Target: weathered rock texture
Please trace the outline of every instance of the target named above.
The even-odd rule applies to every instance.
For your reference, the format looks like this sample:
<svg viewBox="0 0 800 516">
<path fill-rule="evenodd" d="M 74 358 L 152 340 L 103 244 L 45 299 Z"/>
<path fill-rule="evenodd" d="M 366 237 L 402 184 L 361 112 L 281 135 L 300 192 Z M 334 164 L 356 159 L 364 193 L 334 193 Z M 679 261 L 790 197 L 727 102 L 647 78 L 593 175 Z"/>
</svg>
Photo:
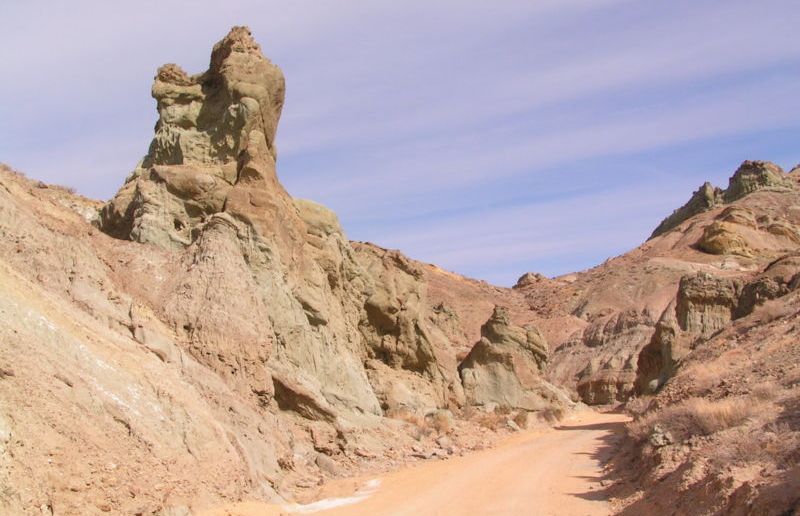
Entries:
<svg viewBox="0 0 800 516">
<path fill-rule="evenodd" d="M 677 209 L 668 217 L 661 222 L 651 235 L 651 239 L 664 233 L 672 229 L 692 217 L 700 213 L 710 210 L 722 203 L 724 195 L 722 190 L 706 182 L 696 191 L 692 195 L 689 201 L 683 206 Z"/>
<path fill-rule="evenodd" d="M 246 28 L 236 27 L 214 47 L 209 68 L 205 73 L 190 76 L 175 64 L 168 64 L 158 70 L 152 90 L 158 108 L 159 118 L 148 153 L 115 198 L 101 210 L 100 225 L 104 231 L 116 237 L 166 246 L 182 246 L 191 243 L 198 226 L 215 213 L 225 211 L 257 224 L 260 217 L 289 217 L 292 212 L 279 202 L 282 198 L 269 195 L 268 189 L 280 188 L 275 178 L 275 136 L 284 100 L 285 87 L 282 71 L 262 55 L 260 48 Z M 261 224 L 261 231 L 278 231 L 278 227 Z"/>
<path fill-rule="evenodd" d="M 764 189 L 771 189 L 779 191 L 793 189 L 792 181 L 786 178 L 784 172 L 775 164 L 763 161 L 745 161 L 730 179 L 727 190 L 723 190 L 706 182 L 693 194 L 687 203 L 661 222 L 651 235 L 651 239 L 673 229 L 694 216 L 713 209 L 724 204 L 733 202 L 753 192 Z"/>
<path fill-rule="evenodd" d="M 569 402 L 566 395 L 559 393 L 557 388 L 543 380 L 541 372 L 546 365 L 548 349 L 545 339 L 535 327 L 521 328 L 512 323 L 507 310 L 497 307 L 490 318 L 481 328 L 481 338 L 474 346 L 459 366 L 467 401 L 473 405 L 497 405 L 508 408 L 535 411 L 539 411 L 562 402 Z"/>
</svg>

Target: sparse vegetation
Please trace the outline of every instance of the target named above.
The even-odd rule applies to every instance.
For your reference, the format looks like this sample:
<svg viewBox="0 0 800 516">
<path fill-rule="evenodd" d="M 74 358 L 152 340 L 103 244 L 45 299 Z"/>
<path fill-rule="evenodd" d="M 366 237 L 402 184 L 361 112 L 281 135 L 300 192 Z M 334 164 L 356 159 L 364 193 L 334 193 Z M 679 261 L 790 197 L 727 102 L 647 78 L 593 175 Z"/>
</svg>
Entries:
<svg viewBox="0 0 800 516">
<path fill-rule="evenodd" d="M 800 432 L 792 430 L 788 424 L 782 423 L 770 423 L 758 428 L 749 428 L 745 427 L 737 428 L 729 434 L 721 445 L 715 448 L 711 457 L 712 464 L 719 469 L 732 466 L 751 464 L 756 463 L 777 465 L 781 468 L 788 469 L 800 463 Z"/>
<path fill-rule="evenodd" d="M 679 442 L 685 441 L 694 435 L 710 435 L 723 430 L 741 425 L 764 409 L 765 402 L 753 397 L 744 397 L 726 398 L 714 401 L 697 397 L 693 397 L 676 404 L 646 415 L 631 425 L 631 435 L 636 438 L 642 440 L 646 439 L 657 425 L 669 432 Z"/>
<path fill-rule="evenodd" d="M 452 424 L 452 416 L 446 411 L 436 411 L 423 416 L 409 409 L 402 408 L 393 410 L 386 412 L 386 417 L 398 420 L 403 421 L 409 424 L 409 433 L 414 439 L 419 440 L 432 435 L 443 435 L 451 433 L 453 429 Z"/>
</svg>

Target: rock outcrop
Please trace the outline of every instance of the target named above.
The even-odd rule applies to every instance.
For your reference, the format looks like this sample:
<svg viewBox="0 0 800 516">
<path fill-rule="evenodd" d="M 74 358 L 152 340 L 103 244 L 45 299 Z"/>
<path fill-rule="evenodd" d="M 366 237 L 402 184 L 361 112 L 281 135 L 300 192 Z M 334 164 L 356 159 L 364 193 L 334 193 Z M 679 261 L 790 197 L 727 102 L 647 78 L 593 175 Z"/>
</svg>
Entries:
<svg viewBox="0 0 800 516">
<path fill-rule="evenodd" d="M 579 374 L 576 387 L 581 400 L 588 404 L 597 405 L 626 400 L 633 393 L 636 376 L 636 354 L 633 350 L 639 350 L 652 334 L 654 322 L 648 312 L 638 312 L 633 309 L 613 314 L 609 317 L 600 318 L 574 337 L 582 340 L 583 346 L 599 351 L 595 356 L 590 358 L 587 365 Z"/>
<path fill-rule="evenodd" d="M 277 127 L 284 101 L 285 86 L 282 72 L 264 56 L 247 28 L 238 26 L 213 48 L 209 69 L 201 74 L 190 76 L 175 64 L 168 64 L 158 70 L 152 90 L 158 109 L 159 117 L 148 153 L 113 200 L 100 211 L 100 228 L 115 237 L 181 248 L 194 240 L 198 226 L 215 213 L 224 211 L 246 217 L 242 210 L 287 217 L 292 213 L 280 204 L 272 206 L 267 187 L 280 188 L 274 176 L 277 154 L 274 143 Z M 252 207 L 265 209 L 254 210 L 247 207 L 248 201 L 253 201 Z"/>
<path fill-rule="evenodd" d="M 786 176 L 783 170 L 776 164 L 766 161 L 744 161 L 730 179 L 728 187 L 723 193 L 724 201 L 730 203 L 740 199 L 749 194 L 759 190 L 768 189 L 783 191 L 794 189 L 794 184 Z"/>
<path fill-rule="evenodd" d="M 454 419 L 467 402 L 458 365 L 472 346 L 475 316 L 497 298 L 515 297 L 511 290 L 482 286 L 490 295 L 450 305 L 430 293 L 432 268 L 393 251 L 348 241 L 334 212 L 311 201 L 291 198 L 277 179 L 275 136 L 285 97 L 282 71 L 265 57 L 247 28 L 237 26 L 213 48 L 208 71 L 191 76 L 175 65 L 160 67 L 153 86 L 159 117 L 148 152 L 112 200 L 103 205 L 45 185 L 39 187 L 3 168 L 0 177 L 0 288 L 4 301 L 0 305 L 0 448 L 0 478 L 16 488 L 0 495 L 0 513 L 36 506 L 55 513 L 77 513 L 80 506 L 115 513 L 179 513 L 246 498 L 282 500 L 331 476 L 358 472 L 366 464 L 438 447 L 437 435 L 467 449 L 489 438 L 472 422 Z M 553 386 L 536 379 L 521 386 L 519 404 L 532 411 L 562 405 Z M 537 378 L 544 355 L 539 336 L 523 334 L 512 355 Z M 489 369 L 481 374 L 482 381 L 503 383 L 524 370 Z M 441 273 L 445 292 L 467 280 Z M 52 460 L 57 460 L 66 483 L 52 481 Z M 515 342 L 515 330 L 501 339 Z"/>
<path fill-rule="evenodd" d="M 692 346 L 752 310 L 754 305 L 786 293 L 790 288 L 789 272 L 781 273 L 781 280 L 755 277 L 756 272 L 793 255 L 800 244 L 797 238 L 800 220 L 792 206 L 798 203 L 797 173 L 784 174 L 776 165 L 766 162 L 744 162 L 733 175 L 725 191 L 706 184 L 692 196 L 692 200 L 663 222 L 648 241 L 637 249 L 586 271 L 548 280 L 532 274 L 523 276 L 514 289 L 526 298 L 533 315 L 528 318 L 545 332 L 553 350 L 546 375 L 551 382 L 571 388 L 585 403 L 594 404 L 625 400 L 648 383 L 661 386 L 674 371 L 674 367 Z M 706 273 L 737 288 L 722 305 L 704 297 L 718 295 L 720 285 L 697 282 L 693 294 L 691 284 L 679 285 Z M 682 294 L 680 308 L 675 294 L 680 290 Z"/>
<path fill-rule="evenodd" d="M 543 335 L 534 327 L 522 328 L 512 324 L 507 310 L 497 306 L 491 317 L 481 328 L 481 338 L 458 367 L 463 381 L 466 398 L 469 404 L 485 406 L 493 404 L 506 408 L 539 411 L 560 402 L 568 402 L 567 398 L 542 378 L 542 371 L 547 363 L 548 347 Z"/>
<path fill-rule="evenodd" d="M 723 191 L 719 187 L 714 187 L 711 183 L 706 182 L 696 191 L 692 195 L 689 201 L 683 206 L 675 210 L 669 217 L 665 218 L 651 234 L 650 239 L 654 238 L 672 229 L 692 217 L 700 213 L 710 210 L 723 203 L 724 195 Z"/>
<path fill-rule="evenodd" d="M 675 300 L 667 308 L 662 315 L 650 341 L 642 350 L 638 360 L 638 376 L 636 380 L 636 388 L 638 393 L 651 393 L 658 389 L 674 372 L 678 363 L 699 342 L 706 340 L 727 326 L 733 320 L 742 291 L 742 284 L 740 280 L 713 276 L 705 272 L 681 278 Z"/>
<path fill-rule="evenodd" d="M 749 315 L 759 306 L 770 300 L 779 298 L 797 289 L 800 284 L 800 257 L 796 254 L 788 254 L 769 264 L 761 274 L 743 287 L 734 315 L 735 320 Z"/>
<path fill-rule="evenodd" d="M 673 212 L 670 216 L 663 220 L 650 236 L 650 240 L 673 229 L 694 216 L 723 205 L 732 203 L 751 193 L 761 190 L 786 191 L 794 189 L 794 183 L 788 178 L 781 168 L 773 163 L 765 161 L 744 161 L 730 179 L 728 188 L 723 190 L 706 182 L 694 193 L 686 204 Z M 719 232 L 725 228 L 715 228 L 714 233 Z M 712 248 L 718 247 L 712 244 Z"/>
</svg>

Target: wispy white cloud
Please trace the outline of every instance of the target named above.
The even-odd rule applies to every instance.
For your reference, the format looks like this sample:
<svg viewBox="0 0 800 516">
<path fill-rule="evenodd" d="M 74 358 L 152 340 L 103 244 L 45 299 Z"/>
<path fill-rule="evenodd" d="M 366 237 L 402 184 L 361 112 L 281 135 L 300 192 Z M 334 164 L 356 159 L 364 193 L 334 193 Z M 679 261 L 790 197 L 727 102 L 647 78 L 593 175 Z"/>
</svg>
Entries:
<svg viewBox="0 0 800 516">
<path fill-rule="evenodd" d="M 510 0 L 505 2 L 306 0 L 164 1 L 115 2 L 84 0 L 68 2 L 6 1 L 0 9 L 0 49 L 6 80 L 0 82 L 0 159 L 45 180 L 69 184 L 92 196 L 110 196 L 147 148 L 156 114 L 149 91 L 154 69 L 164 62 L 177 62 L 193 73 L 206 68 L 210 46 L 234 24 L 249 24 L 269 56 L 285 69 L 289 89 L 279 137 L 279 173 L 293 194 L 317 199 L 337 209 L 351 237 L 372 239 L 448 267 L 506 283 L 514 280 L 516 266 L 563 273 L 559 265 L 585 267 L 604 253 L 630 248 L 707 176 L 721 177 L 744 158 L 770 158 L 769 152 L 800 162 L 800 149 L 771 145 L 765 134 L 780 130 L 800 135 L 800 101 L 794 90 L 800 77 L 800 50 L 795 41 L 800 6 L 788 0 L 660 3 L 625 0 Z M 751 138 L 750 154 L 744 156 L 739 148 L 742 138 Z M 646 162 L 657 154 L 660 164 Z"/>
</svg>

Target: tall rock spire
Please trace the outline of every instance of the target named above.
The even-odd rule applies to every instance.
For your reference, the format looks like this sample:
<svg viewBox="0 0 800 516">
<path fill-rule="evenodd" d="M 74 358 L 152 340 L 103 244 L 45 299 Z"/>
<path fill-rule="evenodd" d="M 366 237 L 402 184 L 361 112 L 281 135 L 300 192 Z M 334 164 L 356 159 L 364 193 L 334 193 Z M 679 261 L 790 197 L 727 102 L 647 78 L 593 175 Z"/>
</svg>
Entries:
<svg viewBox="0 0 800 516">
<path fill-rule="evenodd" d="M 101 211 L 100 225 L 103 230 L 116 237 L 168 247 L 181 247 L 191 243 L 200 225 L 215 213 L 226 212 L 248 224 L 262 236 L 277 235 L 283 240 L 299 241 L 302 236 L 301 224 L 295 213 L 291 199 L 277 180 L 275 172 L 276 151 L 275 136 L 284 101 L 285 83 L 281 70 L 262 54 L 261 50 L 247 27 L 234 27 L 212 50 L 209 69 L 201 74 L 189 75 L 176 64 L 163 65 L 156 73 L 151 95 L 156 99 L 159 117 L 148 153 L 117 194 Z"/>
</svg>

